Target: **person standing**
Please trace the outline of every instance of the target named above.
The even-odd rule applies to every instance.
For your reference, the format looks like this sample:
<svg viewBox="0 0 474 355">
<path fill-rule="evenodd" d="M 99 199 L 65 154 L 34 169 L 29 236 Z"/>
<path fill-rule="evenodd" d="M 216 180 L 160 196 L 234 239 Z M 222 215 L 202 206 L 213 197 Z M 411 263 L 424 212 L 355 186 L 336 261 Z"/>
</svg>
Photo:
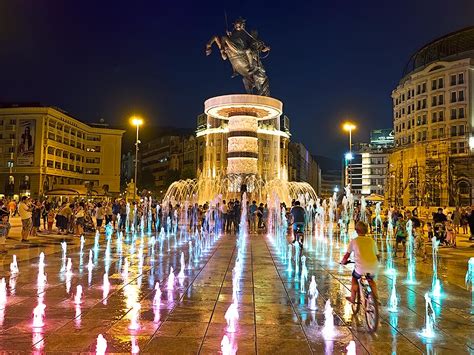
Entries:
<svg viewBox="0 0 474 355">
<path fill-rule="evenodd" d="M 471 209 L 470 213 L 469 213 L 467 218 L 469 227 L 470 229 L 470 236 L 469 241 L 473 241 L 474 239 L 474 205 Z"/>
<path fill-rule="evenodd" d="M 257 222 L 257 217 L 256 212 L 257 214 L 257 207 L 258 209 L 255 199 L 250 206 L 249 205 L 248 209 L 250 224 L 250 233 L 256 233 L 257 231 L 257 225 L 256 220 Z"/>
<path fill-rule="evenodd" d="M 31 236 L 37 236 L 37 232 L 39 231 L 41 223 L 41 217 L 42 207 L 41 202 L 37 201 L 33 204 L 32 217 L 32 223 Z"/>
<path fill-rule="evenodd" d="M 103 207 L 101 203 L 98 203 L 97 205 L 96 222 L 97 230 L 100 234 L 100 229 L 101 229 L 104 218 L 106 218 L 105 207 Z M 107 223 L 107 218 L 106 220 L 106 225 Z"/>
<path fill-rule="evenodd" d="M 8 214 L 2 214 L 0 217 L 0 254 L 6 254 L 7 252 L 5 245 L 6 239 L 8 236 L 11 227 L 9 222 L 9 218 Z"/>
<path fill-rule="evenodd" d="M 18 210 L 22 223 L 21 241 L 24 242 L 28 242 L 28 237 L 32 228 L 32 210 L 29 204 L 29 198 L 26 196 L 22 196 L 20 204 L 19 202 Z"/>
</svg>

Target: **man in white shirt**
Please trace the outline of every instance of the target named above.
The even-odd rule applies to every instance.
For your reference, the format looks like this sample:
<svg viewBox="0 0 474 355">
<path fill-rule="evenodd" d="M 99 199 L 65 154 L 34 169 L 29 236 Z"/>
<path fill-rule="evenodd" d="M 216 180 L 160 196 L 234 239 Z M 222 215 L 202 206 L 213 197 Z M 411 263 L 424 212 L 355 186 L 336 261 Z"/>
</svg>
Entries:
<svg viewBox="0 0 474 355">
<path fill-rule="evenodd" d="M 352 274 L 351 297 L 346 297 L 351 303 L 355 303 L 357 291 L 359 293 L 359 286 L 358 281 L 364 274 L 370 286 L 375 299 L 377 299 L 377 291 L 374 277 L 377 272 L 379 255 L 376 243 L 373 238 L 365 235 L 368 233 L 368 227 L 366 223 L 360 221 L 356 223 L 355 229 L 358 235 L 359 236 L 350 241 L 347 251 L 340 263 L 346 265 L 352 252 L 354 255 L 354 259 L 355 267 Z"/>
<path fill-rule="evenodd" d="M 32 211 L 28 203 L 29 203 L 29 199 L 27 196 L 23 196 L 18 206 L 18 212 L 20 216 L 22 223 L 22 230 L 21 234 L 22 238 L 21 241 L 24 242 L 28 242 L 28 237 L 32 228 L 32 215 L 31 211 Z"/>
</svg>

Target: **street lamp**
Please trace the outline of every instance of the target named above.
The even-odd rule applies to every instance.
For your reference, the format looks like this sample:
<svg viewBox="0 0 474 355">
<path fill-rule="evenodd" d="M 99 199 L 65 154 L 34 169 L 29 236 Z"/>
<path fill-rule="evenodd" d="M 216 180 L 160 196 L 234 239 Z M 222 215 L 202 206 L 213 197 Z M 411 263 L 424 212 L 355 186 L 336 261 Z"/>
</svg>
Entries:
<svg viewBox="0 0 474 355">
<path fill-rule="evenodd" d="M 139 128 L 143 123 L 143 119 L 140 117 L 136 116 L 132 116 L 130 119 L 131 124 L 135 126 L 136 126 L 136 138 L 135 147 L 136 145 L 135 154 L 135 161 L 134 182 L 134 187 L 133 198 L 134 202 L 136 200 L 137 182 L 138 162 L 138 158 L 139 144 L 140 142 L 138 138 L 139 138 Z"/>
<path fill-rule="evenodd" d="M 356 130 L 356 125 L 354 123 L 350 122 L 345 122 L 343 125 L 344 132 L 345 131 L 349 132 L 349 155 L 350 159 L 348 159 L 348 177 L 349 183 L 352 188 L 352 176 L 351 171 L 352 151 L 352 132 L 355 128 Z"/>
</svg>

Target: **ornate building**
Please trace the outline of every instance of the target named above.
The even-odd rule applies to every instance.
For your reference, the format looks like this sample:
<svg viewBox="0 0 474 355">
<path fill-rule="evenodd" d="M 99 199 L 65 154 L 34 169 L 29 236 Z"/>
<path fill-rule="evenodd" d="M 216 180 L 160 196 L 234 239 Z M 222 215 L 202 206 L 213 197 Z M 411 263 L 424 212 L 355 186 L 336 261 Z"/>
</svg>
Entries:
<svg viewBox="0 0 474 355">
<path fill-rule="evenodd" d="M 474 171 L 473 144 L 474 110 L 474 26 L 447 35 L 433 41 L 422 48 L 412 56 L 398 85 L 392 92 L 395 139 L 395 147 L 389 159 L 388 184 L 386 190 L 386 197 L 390 204 L 417 206 L 443 206 L 468 205 L 473 203 Z"/>
<path fill-rule="evenodd" d="M 111 129 L 102 123 L 97 125 L 83 123 L 60 109 L 51 107 L 45 107 L 39 104 L 2 104 L 0 108 L 0 194 L 17 198 L 23 195 L 40 196 L 89 196 L 120 193 L 121 146 L 123 130 Z"/>
</svg>

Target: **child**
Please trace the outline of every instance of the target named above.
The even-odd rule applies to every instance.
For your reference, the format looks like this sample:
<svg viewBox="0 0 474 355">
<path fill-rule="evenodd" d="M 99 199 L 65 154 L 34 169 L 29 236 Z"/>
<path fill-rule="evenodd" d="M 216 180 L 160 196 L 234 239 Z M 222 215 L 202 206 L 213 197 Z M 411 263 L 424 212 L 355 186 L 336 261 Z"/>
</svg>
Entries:
<svg viewBox="0 0 474 355">
<path fill-rule="evenodd" d="M 446 222 L 446 240 L 451 246 L 456 247 L 456 232 L 452 221 L 448 220 L 450 221 Z"/>
<path fill-rule="evenodd" d="M 414 241 L 414 250 L 415 256 L 421 256 L 424 262 L 427 260 L 427 255 L 425 242 L 423 236 L 423 230 L 421 226 L 420 222 L 414 222 L 413 225 L 413 233 L 415 238 Z"/>
<path fill-rule="evenodd" d="M 51 208 L 48 213 L 47 216 L 48 233 L 52 233 L 53 224 L 55 219 L 55 214 L 53 209 Z"/>
<path fill-rule="evenodd" d="M 428 240 L 432 240 L 432 239 L 434 236 L 432 224 L 431 222 L 427 222 L 427 228 L 428 236 Z"/>
<path fill-rule="evenodd" d="M 9 233 L 11 226 L 9 222 L 8 221 L 8 214 L 5 214 L 1 216 L 0 227 L 0 254 L 6 254 L 7 252 L 5 245 L 6 239 Z"/>
</svg>

